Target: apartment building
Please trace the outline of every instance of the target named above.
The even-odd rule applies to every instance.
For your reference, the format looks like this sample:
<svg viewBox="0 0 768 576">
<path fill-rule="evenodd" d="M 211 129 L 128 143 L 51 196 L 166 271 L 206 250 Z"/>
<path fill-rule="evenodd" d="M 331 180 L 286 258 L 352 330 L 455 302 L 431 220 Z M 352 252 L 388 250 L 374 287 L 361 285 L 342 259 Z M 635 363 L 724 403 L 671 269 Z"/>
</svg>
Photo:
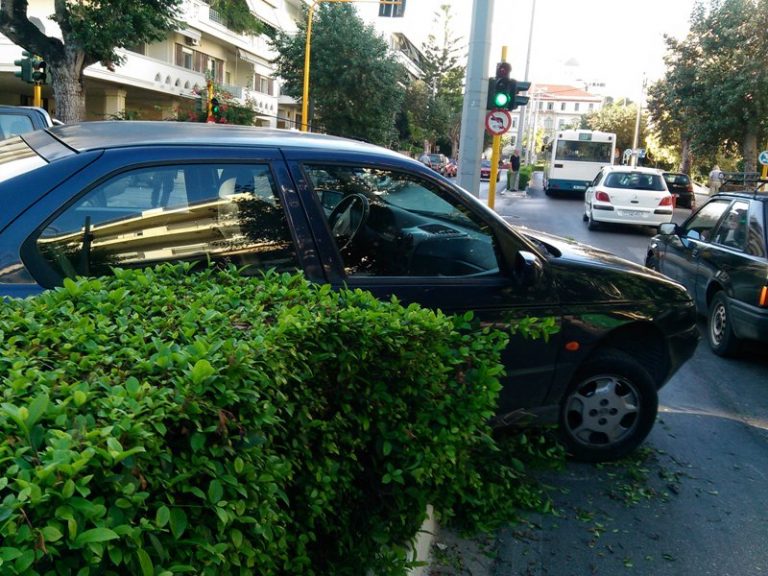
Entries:
<svg viewBox="0 0 768 576">
<path fill-rule="evenodd" d="M 185 0 L 180 17 L 185 25 L 167 35 L 166 41 L 136 46 L 119 51 L 125 62 L 111 70 L 99 64 L 88 67 L 84 72 L 86 96 L 86 120 L 100 120 L 114 118 L 137 118 L 151 120 L 174 118 L 179 106 L 191 106 L 198 93 L 205 91 L 208 75 L 238 103 L 251 107 L 257 112 L 256 123 L 263 126 L 280 127 L 295 127 L 299 121 L 299 109 L 293 99 L 282 96 L 270 62 L 276 55 L 269 47 L 266 34 L 256 36 L 237 33 L 227 28 L 222 19 L 209 5 L 201 0 Z M 21 57 L 22 49 L 0 34 L 0 104 L 27 105 L 32 104 L 32 86 L 15 77 L 16 66 L 12 63 Z M 289 31 L 295 30 L 303 0 L 248 0 L 252 12 L 267 27 Z M 54 12 L 52 0 L 30 0 L 28 12 L 32 21 L 49 36 L 58 36 L 58 25 L 47 17 Z M 55 103 L 49 86 L 44 86 L 42 93 L 44 107 L 55 116 Z"/>
<path fill-rule="evenodd" d="M 512 113 L 512 146 L 516 146 L 516 136 L 522 112 L 524 124 L 524 134 L 532 135 L 540 132 L 551 140 L 557 130 L 577 126 L 582 115 L 600 110 L 604 102 L 604 97 L 579 87 L 561 84 L 540 84 L 531 84 L 528 94 L 530 100 L 527 106 Z"/>
</svg>

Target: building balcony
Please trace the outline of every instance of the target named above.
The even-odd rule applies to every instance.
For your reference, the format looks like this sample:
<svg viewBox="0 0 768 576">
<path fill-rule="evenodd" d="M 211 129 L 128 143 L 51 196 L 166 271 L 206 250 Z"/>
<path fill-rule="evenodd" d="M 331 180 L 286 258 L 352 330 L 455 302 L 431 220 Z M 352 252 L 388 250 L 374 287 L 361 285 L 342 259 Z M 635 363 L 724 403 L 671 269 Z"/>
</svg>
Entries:
<svg viewBox="0 0 768 576">
<path fill-rule="evenodd" d="M 266 35 L 255 36 L 248 34 L 241 34 L 233 31 L 228 28 L 219 14 L 207 4 L 199 0 L 188 0 L 183 3 L 180 18 L 188 26 L 222 43 L 231 45 L 236 48 L 249 53 L 263 60 L 264 65 L 277 56 L 277 52 L 270 48 Z M 277 11 L 273 10 L 269 15 L 261 14 L 258 9 L 255 14 L 269 25 L 276 26 L 271 20 L 280 21 L 284 19 L 276 15 Z"/>
<path fill-rule="evenodd" d="M 85 69 L 84 75 L 88 78 L 150 90 L 176 96 L 193 97 L 200 91 L 205 89 L 207 80 L 204 74 L 136 53 L 124 50 L 117 51 L 124 59 L 123 63 L 112 72 L 100 64 L 93 65 Z"/>
</svg>

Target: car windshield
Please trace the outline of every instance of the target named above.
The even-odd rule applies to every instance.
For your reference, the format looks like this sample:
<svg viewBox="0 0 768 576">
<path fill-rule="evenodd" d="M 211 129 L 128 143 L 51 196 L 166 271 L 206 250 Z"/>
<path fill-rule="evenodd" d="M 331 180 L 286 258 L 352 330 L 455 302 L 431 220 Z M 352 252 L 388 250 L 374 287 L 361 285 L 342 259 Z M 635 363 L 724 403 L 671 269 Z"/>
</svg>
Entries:
<svg viewBox="0 0 768 576">
<path fill-rule="evenodd" d="M 617 188 L 656 191 L 665 191 L 666 188 L 660 175 L 637 172 L 616 172 L 608 175 L 606 179 L 605 185 L 612 188 Z"/>
</svg>

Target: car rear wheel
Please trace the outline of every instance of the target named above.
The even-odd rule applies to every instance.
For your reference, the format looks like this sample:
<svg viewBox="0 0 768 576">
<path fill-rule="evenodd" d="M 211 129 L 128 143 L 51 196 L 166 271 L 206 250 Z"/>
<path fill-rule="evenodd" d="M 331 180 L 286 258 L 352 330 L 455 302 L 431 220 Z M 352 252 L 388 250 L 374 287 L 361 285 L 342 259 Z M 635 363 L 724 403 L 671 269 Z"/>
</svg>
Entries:
<svg viewBox="0 0 768 576">
<path fill-rule="evenodd" d="M 593 356 L 577 373 L 562 401 L 560 415 L 560 435 L 569 455 L 578 460 L 594 462 L 622 458 L 634 450 L 646 437 L 654 424 L 658 407 L 657 389 L 647 370 L 631 356 L 619 350 L 604 350 Z"/>
<path fill-rule="evenodd" d="M 599 226 L 598 222 L 593 219 L 591 206 L 590 209 L 587 215 L 587 226 L 590 231 L 594 231 L 598 229 L 600 227 Z"/>
<path fill-rule="evenodd" d="M 707 325 L 707 333 L 710 346 L 713 352 L 718 355 L 724 357 L 733 355 L 736 350 L 739 346 L 739 341 L 733 332 L 732 325 L 732 321 L 726 296 L 723 291 L 719 291 L 714 296 L 710 306 Z"/>
</svg>

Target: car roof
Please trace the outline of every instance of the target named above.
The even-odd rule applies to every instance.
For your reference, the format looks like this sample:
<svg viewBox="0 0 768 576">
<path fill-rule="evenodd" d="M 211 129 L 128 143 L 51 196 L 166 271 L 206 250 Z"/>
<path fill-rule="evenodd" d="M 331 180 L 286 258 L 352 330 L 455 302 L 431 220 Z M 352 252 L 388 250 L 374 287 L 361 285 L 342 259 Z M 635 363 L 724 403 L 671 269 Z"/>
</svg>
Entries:
<svg viewBox="0 0 768 576">
<path fill-rule="evenodd" d="M 763 192 L 752 190 L 729 190 L 727 191 L 721 191 L 712 196 L 711 198 L 730 198 L 751 199 L 766 202 L 768 201 L 768 191 Z"/>
<path fill-rule="evenodd" d="M 196 146 L 267 146 L 285 148 L 308 148 L 348 152 L 366 152 L 393 157 L 402 160 L 408 158 L 400 153 L 368 143 L 340 137 L 291 130 L 209 123 L 162 121 L 95 121 L 55 126 L 46 130 L 49 134 L 70 148 L 79 152 L 140 146 L 185 145 Z"/>
<path fill-rule="evenodd" d="M 663 173 L 660 169 L 645 167 L 636 167 L 621 165 L 614 165 L 610 166 L 606 166 L 602 169 L 607 172 L 636 172 L 650 174 L 660 175 Z"/>
</svg>

